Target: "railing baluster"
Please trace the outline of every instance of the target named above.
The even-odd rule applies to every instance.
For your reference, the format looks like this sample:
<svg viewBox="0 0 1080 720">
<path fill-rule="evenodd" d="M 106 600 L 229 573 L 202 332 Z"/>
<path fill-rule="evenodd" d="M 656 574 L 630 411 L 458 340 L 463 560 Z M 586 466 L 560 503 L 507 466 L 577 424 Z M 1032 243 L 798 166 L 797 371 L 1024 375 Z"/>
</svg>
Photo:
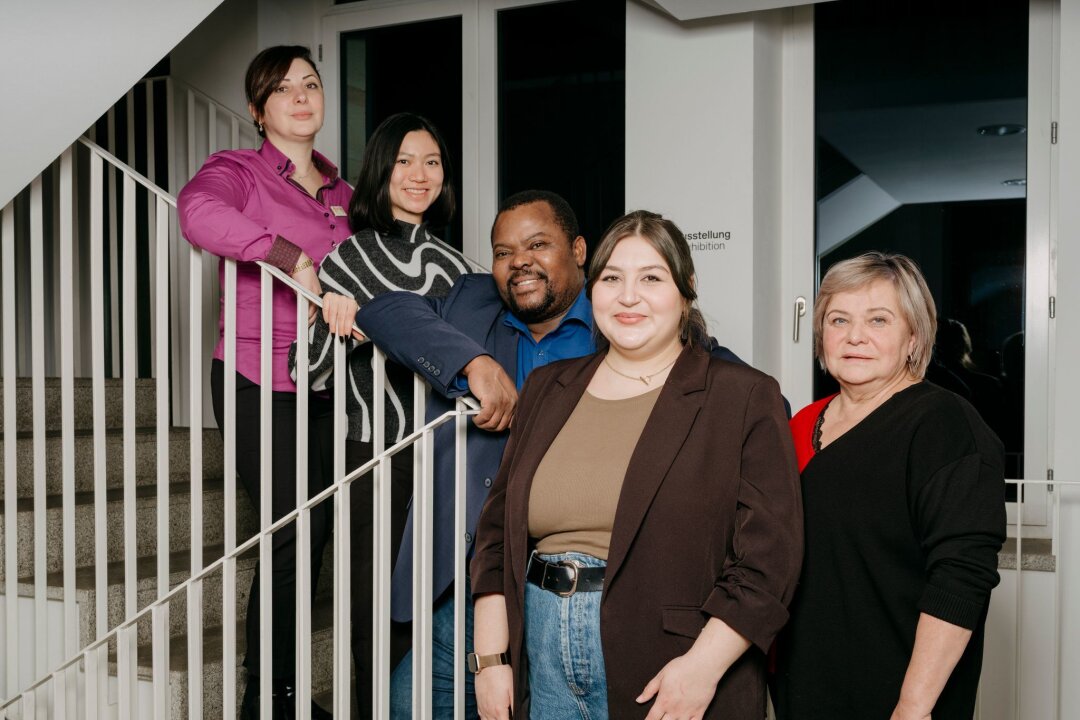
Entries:
<svg viewBox="0 0 1080 720">
<path fill-rule="evenodd" d="M 68 714 L 67 709 L 68 694 L 67 690 L 67 669 L 54 672 L 51 676 L 52 698 L 52 712 L 51 716 L 52 720 L 66 720 Z"/>
<path fill-rule="evenodd" d="M 455 403 L 458 414 L 455 420 L 455 519 L 454 628 L 454 657 L 464 657 L 469 650 L 466 646 L 466 588 L 463 579 L 467 577 L 466 561 L 467 557 L 467 546 L 465 540 L 467 517 L 466 509 L 467 497 L 467 438 L 468 420 L 465 403 L 460 399 Z M 454 707 L 453 711 L 455 720 L 464 720 L 465 714 L 464 696 L 465 692 L 465 663 L 459 662 L 454 664 Z"/>
<path fill-rule="evenodd" d="M 75 148 L 69 147 L 60 158 L 59 272 L 60 300 L 59 306 L 60 330 L 59 348 L 60 354 L 60 465 L 62 469 L 62 509 L 64 560 L 64 655 L 73 655 L 79 651 L 79 608 L 76 601 L 75 524 L 75 352 L 78 342 L 75 338 L 75 292 L 72 287 L 75 274 L 75 203 Z M 69 670 L 54 675 L 57 689 L 57 711 L 67 712 L 66 703 L 72 703 L 71 710 L 75 710 L 76 692 L 78 677 L 75 670 Z"/>
<path fill-rule="evenodd" d="M 122 345 L 123 353 L 123 496 L 125 619 L 134 616 L 137 611 L 137 585 L 136 508 L 136 381 L 138 373 L 138 349 L 136 315 L 137 309 L 136 286 L 136 182 L 126 173 L 123 178 L 123 290 L 121 298 L 123 309 Z M 133 106 L 128 118 L 133 120 Z"/>
<path fill-rule="evenodd" d="M 421 441 L 418 457 L 420 472 L 414 483 L 413 497 L 414 519 L 413 598 L 413 705 L 414 715 L 424 720 L 431 719 L 432 627 L 433 600 L 431 555 L 433 547 L 433 504 L 432 500 L 433 482 L 433 432 L 425 431 Z M 414 417 L 424 418 L 425 406 L 423 388 L 418 388 L 414 395 Z"/>
<path fill-rule="evenodd" d="M 151 609 L 151 636 L 152 670 L 153 715 L 155 719 L 168 719 L 170 705 L 168 648 L 169 642 L 169 605 L 165 603 L 160 605 L 154 604 Z"/>
<path fill-rule="evenodd" d="M 224 426 L 223 430 L 224 448 L 225 534 L 224 542 L 226 561 L 223 567 L 222 586 L 223 717 L 236 717 L 236 560 L 231 556 L 236 544 L 236 453 L 235 449 L 236 433 L 236 373 L 235 369 L 236 343 L 236 260 L 223 257 L 225 279 L 223 291 L 225 300 L 224 319 Z"/>
<path fill-rule="evenodd" d="M 157 183 L 155 141 L 154 80 L 149 80 L 144 85 L 145 90 L 146 154 L 146 177 Z M 149 237 L 149 229 L 156 226 L 157 199 L 153 193 L 147 192 L 148 264 L 149 268 L 155 268 L 157 259 L 157 246 Z M 148 291 L 150 307 L 149 326 L 150 337 L 156 337 L 157 317 L 153 307 L 159 300 L 157 292 L 158 285 L 155 273 L 151 272 L 148 281 Z M 157 347 L 151 344 L 150 366 L 155 367 Z"/>
<path fill-rule="evenodd" d="M 156 253 L 155 274 L 157 287 L 163 289 L 164 297 L 158 298 L 155 308 L 156 324 L 155 344 L 156 464 L 156 547 L 157 559 L 156 574 L 157 598 L 163 597 L 169 592 L 170 559 L 169 519 L 170 429 L 169 374 L 169 304 L 168 300 L 169 276 L 169 225 L 170 215 L 167 202 L 157 194 L 156 209 Z M 160 707 L 168 708 L 169 642 L 168 628 L 170 607 L 166 604 L 153 612 L 152 623 L 163 622 L 167 632 L 153 645 L 154 668 L 155 718 L 165 717 Z M 165 685 L 163 706 L 158 706 L 158 680 L 159 664 Z"/>
<path fill-rule="evenodd" d="M 109 313 L 109 346 L 111 350 L 111 360 L 108 370 L 110 379 L 120 375 L 120 341 L 119 300 L 119 259 L 117 209 L 119 201 L 117 183 L 117 169 L 111 166 L 107 169 L 108 177 L 108 203 L 109 255 L 108 275 L 109 279 L 109 305 L 106 309 Z M 111 106 L 107 112 L 108 150 L 114 155 L 118 155 L 117 136 L 115 118 L 115 106 Z"/>
<path fill-rule="evenodd" d="M 273 278 L 264 270 L 261 274 L 260 375 L 260 528 L 263 533 L 260 539 L 259 581 L 260 645 L 259 670 L 260 714 L 261 720 L 271 720 L 272 672 L 272 638 L 273 632 L 272 609 L 272 534 L 267 531 L 272 523 L 272 455 L 268 450 L 272 445 L 272 398 L 273 376 L 272 356 L 273 316 L 272 300 L 273 296 Z"/>
<path fill-rule="evenodd" d="M 17 391 L 15 257 L 14 207 L 12 202 L 4 207 L 0 221 L 0 240 L 2 244 L 2 285 L 3 333 L 4 443 L 5 573 L 5 597 L 11 599 L 17 598 L 18 559 L 17 474 L 17 448 L 16 395 Z M 17 602 L 5 602 L 6 614 L 6 680 L 5 697 L 14 694 L 19 688 L 19 630 Z"/>
<path fill-rule="evenodd" d="M 23 720 L 35 720 L 36 716 L 36 692 L 32 690 L 22 694 L 22 709 L 21 709 Z"/>
<path fill-rule="evenodd" d="M 392 560 L 390 556 L 391 540 L 391 503 L 392 487 L 390 458 L 382 457 L 373 476 L 375 515 L 373 522 L 373 573 L 374 577 L 373 620 L 373 647 L 372 670 L 374 717 L 384 718 L 389 716 L 390 707 L 389 702 L 390 670 L 387 666 L 390 655 L 390 617 Z M 375 346 L 373 353 L 372 443 L 375 458 L 383 454 L 385 443 L 385 404 L 386 392 L 385 355 Z M 419 419 L 414 418 L 414 428 Z"/>
<path fill-rule="evenodd" d="M 203 569 L 203 504 L 202 481 L 202 443 L 203 415 L 202 404 L 204 385 L 202 371 L 202 296 L 203 252 L 191 245 L 190 251 L 189 280 L 190 319 L 189 330 L 189 390 L 190 418 L 189 422 L 190 474 L 190 573 L 193 578 Z M 195 720 L 201 718 L 202 699 L 203 633 L 202 581 L 195 581 L 189 585 L 187 612 L 188 616 L 188 669 L 189 717 Z"/>
<path fill-rule="evenodd" d="M 239 122 L 235 115 L 230 115 L 230 147 L 234 149 L 240 149 Z"/>
<path fill-rule="evenodd" d="M 217 152 L 218 148 L 217 141 L 217 130 L 216 107 L 214 104 L 208 104 L 208 114 L 207 118 L 208 126 L 207 130 L 208 146 L 208 155 Z"/>
<path fill-rule="evenodd" d="M 139 718 L 137 704 L 137 626 L 133 624 L 117 631 L 117 650 L 118 694 L 119 718 Z"/>
<path fill-rule="evenodd" d="M 108 632 L 107 609 L 107 570 L 108 560 L 106 524 L 107 520 L 107 497 L 104 384 L 104 306 L 103 265 L 104 241 L 102 208 L 103 198 L 103 158 L 92 151 L 90 158 L 90 178 L 91 289 L 92 375 L 93 401 L 94 495 L 95 588 L 96 596 L 96 637 L 101 638 Z"/>
<path fill-rule="evenodd" d="M 45 390 L 45 343 L 43 322 L 32 322 L 31 329 L 33 428 L 33 468 L 34 496 L 33 500 L 34 574 L 34 660 L 35 675 L 39 677 L 47 672 L 48 625 L 47 618 L 47 561 L 46 528 L 47 518 Z M 31 304 L 33 312 L 44 314 L 44 268 L 43 249 L 44 245 L 42 179 L 40 174 L 31 182 L 30 215 L 30 240 Z"/>
<path fill-rule="evenodd" d="M 334 633 L 333 637 L 334 667 L 333 713 L 335 717 L 350 718 L 351 676 L 350 628 L 351 624 L 351 562 L 350 483 L 341 483 L 335 496 L 334 555 L 335 566 L 334 579 Z M 348 428 L 345 410 L 345 390 L 349 381 L 346 377 L 346 366 L 344 344 L 340 342 L 332 342 L 334 350 L 334 405 L 333 480 L 338 483 L 344 476 L 344 439 Z M 311 558 L 299 557 L 299 562 L 308 563 Z"/>
<path fill-rule="evenodd" d="M 73 319 L 75 311 L 72 282 L 60 282 L 60 346 L 62 431 L 62 513 L 63 587 L 65 655 L 72 655 L 78 651 L 78 612 L 76 602 L 75 515 L 74 392 L 74 356 L 73 329 L 76 324 Z M 60 278 L 74 278 L 73 251 L 74 244 L 73 205 L 73 147 L 64 150 L 61 160 L 60 201 Z"/>
<path fill-rule="evenodd" d="M 295 665 L 296 669 L 296 713 L 299 718 L 309 718 L 312 695 L 311 680 L 311 593 L 312 583 L 310 523 L 310 510 L 300 510 L 295 526 L 297 542 L 296 617 Z M 308 421 L 309 407 L 308 300 L 298 293 L 296 312 L 296 497 L 299 505 L 308 498 Z M 334 375 L 335 398 L 344 396 L 349 381 Z M 233 134 L 237 132 L 237 120 L 232 118 Z"/>
</svg>

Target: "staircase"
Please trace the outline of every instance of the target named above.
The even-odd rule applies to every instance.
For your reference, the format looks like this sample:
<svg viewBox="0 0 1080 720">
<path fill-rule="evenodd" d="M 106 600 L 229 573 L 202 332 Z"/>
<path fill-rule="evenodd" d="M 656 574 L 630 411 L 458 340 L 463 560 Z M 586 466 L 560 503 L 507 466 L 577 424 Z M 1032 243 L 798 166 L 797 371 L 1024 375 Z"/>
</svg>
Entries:
<svg viewBox="0 0 1080 720">
<path fill-rule="evenodd" d="M 255 146 L 250 123 L 193 89 L 167 78 L 149 78 L 133 88 L 86 132 L 96 143 L 79 140 L 0 213 L 3 361 L 0 389 L 5 425 L 0 431 L 0 621 L 0 706 L 158 599 L 192 576 L 192 548 L 202 546 L 200 570 L 223 557 L 228 549 L 259 532 L 258 514 L 241 488 L 236 490 L 235 534 L 227 539 L 224 448 L 217 428 L 199 429 L 194 437 L 187 425 L 209 425 L 208 354 L 217 333 L 217 258 L 193 250 L 178 234 L 172 195 L 211 153 L 223 147 Z M 201 581 L 201 654 L 189 647 L 188 593 L 178 593 L 167 602 L 167 647 L 151 649 L 152 625 L 149 612 L 134 625 L 135 689 L 120 700 L 122 664 L 117 637 L 109 637 L 106 677 L 97 707 L 108 717 L 152 717 L 151 708 L 167 708 L 171 717 L 223 717 L 223 680 L 243 692 L 244 621 L 259 545 L 235 557 L 235 590 L 227 614 L 221 567 Z M 329 704 L 333 673 L 333 547 L 329 544 L 312 613 L 312 694 Z M 77 691 L 67 693 L 65 708 L 52 707 L 52 695 L 40 690 L 0 711 L 0 718 L 93 716 L 84 703 L 93 702 L 88 657 L 76 665 Z M 189 708 L 189 660 L 201 661 L 201 707 Z M 154 651 L 167 657 L 167 697 L 154 697 Z M 224 622 L 235 622 L 235 647 L 226 660 Z M 69 418 L 64 419 L 64 381 L 70 384 Z M 167 532 L 168 562 L 163 563 L 159 534 Z M 95 433 L 95 399 L 105 410 Z M 165 387 L 169 392 L 159 413 L 158 392 Z M 125 117 L 126 141 L 115 129 Z M 201 518 L 201 531 L 192 529 L 192 517 Z M 193 468 L 192 447 L 200 454 Z M 7 595 L 19 598 L 8 608 Z"/>
<path fill-rule="evenodd" d="M 74 540 L 78 647 L 83 648 L 96 639 L 95 620 L 99 598 L 95 585 L 95 530 L 91 382 L 85 378 L 74 380 L 75 459 Z M 154 380 L 139 380 L 137 387 L 136 511 L 137 593 L 139 609 L 158 599 L 156 527 L 157 503 L 156 453 L 158 441 L 154 424 L 156 405 Z M 123 513 L 123 394 L 120 380 L 105 381 L 106 434 L 107 586 L 105 602 L 110 629 L 125 620 L 125 591 Z M 46 479 L 47 595 L 49 604 L 59 613 L 64 594 L 60 420 L 60 382 L 54 377 L 46 380 Z M 15 385 L 17 416 L 18 594 L 25 599 L 34 597 L 33 560 L 33 459 L 31 379 L 18 379 Z M 171 589 L 190 577 L 190 533 L 189 429 L 170 427 L 168 442 L 170 475 L 168 481 L 170 543 L 169 584 Z M 222 580 L 219 572 L 203 583 L 203 718 L 222 717 Z M 203 559 L 207 565 L 224 555 L 224 479 L 222 443 L 217 429 L 203 429 Z M 313 604 L 313 692 L 317 694 L 331 690 L 331 622 L 332 555 L 329 547 L 317 596 Z M 186 598 L 182 593 L 169 604 L 170 708 L 172 717 L 188 717 Z M 238 678 L 244 678 L 239 665 L 244 649 L 243 622 L 258 553 L 249 550 L 237 560 L 236 598 Z M 138 679 L 148 686 L 152 678 L 151 630 L 149 620 L 138 624 Z M 237 532 L 241 539 L 258 533 L 258 517 L 244 493 L 237 493 Z M 5 508 L 0 502 L 0 536 L 4 531 Z M 49 658 L 50 667 L 67 658 L 54 653 Z M 62 635 L 62 624 L 49 630 Z M 7 573 L 0 556 L 0 572 Z"/>
</svg>

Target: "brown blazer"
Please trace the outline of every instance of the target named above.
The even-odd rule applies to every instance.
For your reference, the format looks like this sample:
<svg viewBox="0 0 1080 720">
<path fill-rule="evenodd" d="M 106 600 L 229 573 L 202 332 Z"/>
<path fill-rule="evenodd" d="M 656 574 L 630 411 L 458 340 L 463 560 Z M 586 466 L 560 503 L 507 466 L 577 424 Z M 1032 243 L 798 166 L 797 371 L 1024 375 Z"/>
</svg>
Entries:
<svg viewBox="0 0 1080 720">
<path fill-rule="evenodd" d="M 788 425 L 777 382 L 752 368 L 715 359 L 698 347 L 685 349 L 675 364 L 647 422 L 630 461 L 616 511 L 601 606 L 601 633 L 607 674 L 610 717 L 618 719 L 645 717 L 651 704 L 639 706 L 633 700 L 665 663 L 689 650 L 709 616 L 717 616 L 754 644 L 723 677 L 705 718 L 761 720 L 765 715 L 764 655 L 788 617 L 787 608 L 801 567 L 803 540 L 800 486 Z M 527 670 L 523 642 L 525 568 L 529 554 L 528 503 L 534 471 L 580 399 L 604 354 L 600 353 L 535 369 L 524 388 L 500 470 L 479 522 L 476 554 L 471 565 L 473 594 L 504 592 L 508 611 L 511 659 L 515 672 L 515 717 L 528 718 Z"/>
</svg>

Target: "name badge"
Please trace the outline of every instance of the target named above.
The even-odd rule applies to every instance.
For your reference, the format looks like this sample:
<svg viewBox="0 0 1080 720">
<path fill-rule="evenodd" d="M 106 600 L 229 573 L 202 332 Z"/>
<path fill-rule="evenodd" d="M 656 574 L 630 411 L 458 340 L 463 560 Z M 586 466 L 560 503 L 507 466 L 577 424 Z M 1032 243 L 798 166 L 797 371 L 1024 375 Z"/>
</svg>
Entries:
<svg viewBox="0 0 1080 720">
<path fill-rule="evenodd" d="M 347 215 L 346 210 L 342 207 L 338 205 L 332 205 L 331 210 L 334 215 L 338 217 L 343 217 Z"/>
</svg>

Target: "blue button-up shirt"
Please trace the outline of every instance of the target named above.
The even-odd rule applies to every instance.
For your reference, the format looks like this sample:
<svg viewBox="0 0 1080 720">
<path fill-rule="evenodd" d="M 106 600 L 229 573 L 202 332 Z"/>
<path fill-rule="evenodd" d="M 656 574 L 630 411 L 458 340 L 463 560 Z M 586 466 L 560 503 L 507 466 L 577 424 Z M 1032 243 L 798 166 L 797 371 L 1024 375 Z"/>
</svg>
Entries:
<svg viewBox="0 0 1080 720">
<path fill-rule="evenodd" d="M 536 341 L 527 326 L 512 313 L 507 313 L 503 323 L 518 331 L 517 363 L 515 381 L 519 391 L 532 370 L 558 360 L 581 357 L 592 353 L 596 350 L 592 332 L 593 324 L 591 306 L 583 288 L 574 302 L 562 319 L 556 329 L 548 333 L 540 340 Z"/>
</svg>

